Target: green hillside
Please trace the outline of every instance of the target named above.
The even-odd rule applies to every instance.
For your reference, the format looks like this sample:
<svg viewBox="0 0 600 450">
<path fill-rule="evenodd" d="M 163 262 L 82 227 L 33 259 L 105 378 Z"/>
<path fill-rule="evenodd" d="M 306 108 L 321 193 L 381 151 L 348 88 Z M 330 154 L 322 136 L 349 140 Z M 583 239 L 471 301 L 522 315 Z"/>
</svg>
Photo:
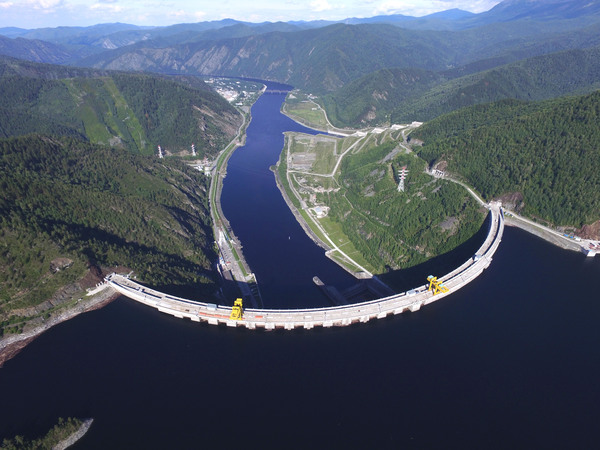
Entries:
<svg viewBox="0 0 600 450">
<path fill-rule="evenodd" d="M 92 144 L 70 138 L 49 138 L 36 135 L 0 140 L 0 293 L 0 317 L 7 317 L 8 311 L 35 305 L 52 297 L 59 288 L 80 279 L 91 270 L 118 265 L 134 270 L 139 280 L 154 286 L 175 285 L 196 285 L 200 292 L 210 296 L 215 290 L 215 277 L 211 264 L 215 259 L 207 193 L 207 178 L 178 160 L 139 156 L 126 151 Z"/>
<path fill-rule="evenodd" d="M 365 76 L 324 97 L 322 101 L 332 122 L 339 127 L 350 126 L 360 127 L 372 125 L 430 120 L 440 115 L 468 106 L 496 101 L 503 99 L 542 100 L 554 98 L 569 94 L 581 94 L 590 92 L 600 87 L 600 46 L 583 50 L 571 50 L 534 57 L 488 70 L 458 77 L 463 71 L 458 68 L 450 71 L 436 72 L 413 69 L 384 69 Z M 470 67 L 463 70 L 469 72 L 478 69 Z"/>
<path fill-rule="evenodd" d="M 226 101 L 206 87 L 199 89 L 177 81 L 155 76 L 82 70 L 20 62 L 0 58 L 0 89 L 4 94 L 0 99 L 0 137 L 11 137 L 31 133 L 39 133 L 84 138 L 93 143 L 125 148 L 135 153 L 153 154 L 158 144 L 168 152 L 178 152 L 188 149 L 193 142 L 199 154 L 214 155 L 223 148 L 234 137 L 241 122 L 241 116 Z"/>
<path fill-rule="evenodd" d="M 424 173 L 424 161 L 411 154 L 399 154 L 390 160 L 390 156 L 397 152 L 397 142 L 378 142 L 369 149 L 344 159 L 341 166 L 341 173 L 337 182 L 341 188 L 338 192 L 327 194 L 327 204 L 331 205 L 330 218 L 338 223 L 354 245 L 379 273 L 414 266 L 456 248 L 475 234 L 483 222 L 483 216 L 477 204 L 461 186 L 444 180 L 437 180 Z M 397 185 L 398 173 L 403 166 L 407 166 L 409 173 L 406 183 L 406 192 L 398 192 Z"/>
<path fill-rule="evenodd" d="M 446 79 L 443 75 L 434 72 L 421 69 L 397 69 L 383 69 L 353 81 L 333 93 L 323 97 L 322 102 L 329 118 L 332 123 L 340 127 L 349 126 L 361 127 L 376 124 L 390 123 L 392 111 L 409 100 L 423 94 Z"/>
<path fill-rule="evenodd" d="M 525 100 L 545 100 L 569 94 L 582 94 L 591 92 L 600 87 L 600 46 L 589 49 L 564 51 L 527 59 L 475 74 L 451 80 L 434 87 L 419 97 L 415 96 L 406 102 L 399 103 L 391 114 L 391 122 L 404 122 L 410 120 L 425 121 L 466 106 L 491 102 L 509 98 Z"/>
<path fill-rule="evenodd" d="M 418 153 L 432 164 L 442 164 L 450 172 L 461 175 L 487 199 L 512 194 L 523 198 L 523 211 L 528 215 L 545 219 L 557 225 L 568 225 L 578 227 L 600 220 L 600 91 L 584 96 L 529 103 L 511 100 L 462 109 L 429 122 L 414 132 L 412 136 L 424 141 Z"/>
</svg>

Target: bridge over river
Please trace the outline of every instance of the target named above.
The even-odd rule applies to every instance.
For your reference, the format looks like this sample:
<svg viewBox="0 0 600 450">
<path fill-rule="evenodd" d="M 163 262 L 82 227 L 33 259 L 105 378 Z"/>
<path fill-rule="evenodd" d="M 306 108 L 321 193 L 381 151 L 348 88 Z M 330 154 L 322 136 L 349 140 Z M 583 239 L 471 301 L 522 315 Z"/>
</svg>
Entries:
<svg viewBox="0 0 600 450">
<path fill-rule="evenodd" d="M 374 319 L 384 318 L 389 315 L 418 310 L 423 306 L 438 300 L 456 291 L 470 282 L 483 272 L 491 263 L 492 257 L 500 244 L 504 228 L 504 216 L 499 203 L 492 202 L 488 206 L 491 217 L 489 231 L 485 241 L 473 257 L 451 272 L 438 278 L 449 290 L 435 295 L 428 289 L 428 285 L 423 285 L 410 291 L 375 300 L 342 306 L 306 309 L 245 309 L 241 320 L 230 319 L 232 308 L 213 304 L 194 301 L 176 297 L 150 289 L 123 276 L 115 274 L 109 275 L 106 280 L 108 284 L 123 295 L 142 303 L 179 318 L 187 318 L 197 322 L 205 322 L 215 325 L 223 324 L 233 327 L 261 328 L 271 330 L 279 328 L 284 329 L 345 326 Z"/>
</svg>

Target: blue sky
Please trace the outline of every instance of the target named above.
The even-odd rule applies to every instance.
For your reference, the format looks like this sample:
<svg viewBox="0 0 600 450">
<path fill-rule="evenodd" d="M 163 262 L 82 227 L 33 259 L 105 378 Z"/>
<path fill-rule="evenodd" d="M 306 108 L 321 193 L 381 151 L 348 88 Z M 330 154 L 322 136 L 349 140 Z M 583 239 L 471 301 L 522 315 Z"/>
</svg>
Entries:
<svg viewBox="0 0 600 450">
<path fill-rule="evenodd" d="M 213 0 L 209 1 L 201 0 L 0 0 L 0 27 L 10 27 L 32 28 L 66 26 L 86 26 L 101 23 L 119 22 L 140 25 L 156 25 L 163 26 L 179 23 L 187 23 L 230 18 L 253 22 L 325 19 L 330 20 L 337 20 L 350 17 L 369 17 L 382 14 L 402 14 L 416 16 L 426 15 L 434 12 L 457 8 L 473 12 L 481 12 L 491 9 L 500 0 L 293 0 Z"/>
</svg>

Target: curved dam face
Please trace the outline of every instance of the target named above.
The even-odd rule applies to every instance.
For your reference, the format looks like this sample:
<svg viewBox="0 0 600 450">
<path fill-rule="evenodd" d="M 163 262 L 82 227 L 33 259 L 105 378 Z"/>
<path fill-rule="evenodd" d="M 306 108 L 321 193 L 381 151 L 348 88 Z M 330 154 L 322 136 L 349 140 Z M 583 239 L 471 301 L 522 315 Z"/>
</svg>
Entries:
<svg viewBox="0 0 600 450">
<path fill-rule="evenodd" d="M 384 318 L 392 314 L 398 314 L 408 311 L 417 311 L 423 306 L 438 300 L 454 292 L 472 281 L 490 265 L 492 258 L 500 243 L 504 228 L 504 219 L 500 204 L 494 202 L 489 205 L 491 218 L 489 231 L 486 239 L 475 255 L 450 273 L 438 278 L 448 290 L 435 294 L 424 285 L 410 291 L 371 301 L 341 306 L 321 308 L 279 310 L 275 309 L 245 309 L 240 320 L 230 319 L 232 308 L 213 304 L 194 301 L 176 297 L 150 289 L 123 276 L 114 274 L 108 276 L 105 281 L 122 295 L 179 318 L 187 318 L 197 322 L 205 322 L 215 325 L 224 324 L 231 327 L 245 327 L 251 329 L 261 328 L 271 330 L 279 328 L 284 329 L 344 326 L 376 319 Z"/>
</svg>

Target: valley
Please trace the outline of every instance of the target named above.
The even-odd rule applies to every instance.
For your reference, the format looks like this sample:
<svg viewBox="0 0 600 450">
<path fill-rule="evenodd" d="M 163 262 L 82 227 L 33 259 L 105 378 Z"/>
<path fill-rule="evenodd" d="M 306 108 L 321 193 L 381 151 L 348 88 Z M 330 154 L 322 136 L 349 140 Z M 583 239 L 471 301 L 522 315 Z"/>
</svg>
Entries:
<svg viewBox="0 0 600 450">
<path fill-rule="evenodd" d="M 50 19 L 71 14 L 72 2 L 6 2 L 0 6 L 0 361 L 0 396 L 9 407 L 0 411 L 0 439 L 5 447 L 34 442 L 59 422 L 52 434 L 67 434 L 85 425 L 78 448 L 169 448 L 222 447 L 224 434 L 233 442 L 261 442 L 262 447 L 585 448 L 598 440 L 598 372 L 599 303 L 588 287 L 600 274 L 600 168 L 600 2 L 584 0 L 508 0 L 479 3 L 479 10 L 461 11 L 465 3 L 445 2 L 453 9 L 417 14 L 368 1 L 370 15 L 340 16 L 348 5 L 316 11 L 317 4 L 304 5 L 299 18 L 285 18 L 282 5 L 232 19 L 211 16 L 222 4 L 188 11 L 175 0 L 154 24 L 142 23 L 159 4 L 145 4 L 136 24 L 125 23 L 137 3 L 80 1 L 77 20 L 120 12 L 104 23 L 20 28 L 19 17 Z M 255 408 L 231 426 L 232 406 L 242 400 Z M 94 417 L 88 423 L 58 417 Z"/>
</svg>

